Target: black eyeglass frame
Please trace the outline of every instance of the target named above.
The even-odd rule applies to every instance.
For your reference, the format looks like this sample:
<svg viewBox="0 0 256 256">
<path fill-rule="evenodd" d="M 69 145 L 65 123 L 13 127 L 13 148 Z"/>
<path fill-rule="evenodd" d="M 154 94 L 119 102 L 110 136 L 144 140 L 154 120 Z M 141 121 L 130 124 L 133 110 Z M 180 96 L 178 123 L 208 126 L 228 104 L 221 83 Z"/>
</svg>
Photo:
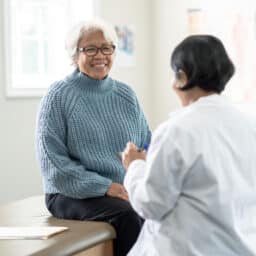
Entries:
<svg viewBox="0 0 256 256">
<path fill-rule="evenodd" d="M 94 46 L 82 47 L 78 47 L 77 50 L 78 52 L 82 52 L 86 54 L 86 56 L 91 57 L 96 56 L 100 50 L 103 55 L 111 55 L 115 52 L 116 46 L 114 45 L 108 45 L 112 48 L 112 52 L 111 53 L 107 53 L 107 54 L 104 52 L 104 48 L 109 47 L 105 45 L 106 46 L 98 47 Z M 89 53 L 85 51 L 88 49 L 91 49 L 92 48 L 96 49 L 96 52 L 93 54 L 87 54 Z"/>
</svg>

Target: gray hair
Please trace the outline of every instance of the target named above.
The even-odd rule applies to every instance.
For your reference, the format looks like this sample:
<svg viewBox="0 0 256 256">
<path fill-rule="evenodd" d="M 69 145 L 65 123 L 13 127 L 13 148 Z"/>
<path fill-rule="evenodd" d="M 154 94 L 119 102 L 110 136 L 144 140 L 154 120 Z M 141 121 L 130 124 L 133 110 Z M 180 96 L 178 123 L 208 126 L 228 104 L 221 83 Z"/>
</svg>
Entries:
<svg viewBox="0 0 256 256">
<path fill-rule="evenodd" d="M 118 38 L 115 30 L 113 26 L 103 21 L 98 19 L 94 19 L 94 20 L 87 21 L 83 21 L 79 23 L 72 27 L 70 31 L 68 33 L 66 38 L 65 47 L 71 60 L 73 64 L 75 63 L 75 59 L 77 55 L 77 49 L 78 45 L 82 38 L 94 32 L 98 32 L 99 31 L 103 33 L 105 39 L 116 46 L 118 42 Z"/>
</svg>

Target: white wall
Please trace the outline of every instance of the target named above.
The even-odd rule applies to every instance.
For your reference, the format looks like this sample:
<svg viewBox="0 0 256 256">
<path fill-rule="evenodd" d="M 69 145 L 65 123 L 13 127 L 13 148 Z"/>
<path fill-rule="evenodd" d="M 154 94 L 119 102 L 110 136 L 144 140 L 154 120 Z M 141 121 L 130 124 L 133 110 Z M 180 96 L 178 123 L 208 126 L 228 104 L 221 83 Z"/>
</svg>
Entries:
<svg viewBox="0 0 256 256">
<path fill-rule="evenodd" d="M 12 200 L 35 194 L 41 193 L 41 181 L 39 172 L 35 161 L 34 144 L 34 139 L 35 119 L 37 106 L 39 99 L 6 99 L 5 96 L 4 72 L 3 58 L 4 54 L 3 43 L 3 21 L 2 16 L 3 10 L 2 1 L 0 1 L 0 10 L 1 14 L 0 25 L 0 103 L 0 204 Z"/>
</svg>

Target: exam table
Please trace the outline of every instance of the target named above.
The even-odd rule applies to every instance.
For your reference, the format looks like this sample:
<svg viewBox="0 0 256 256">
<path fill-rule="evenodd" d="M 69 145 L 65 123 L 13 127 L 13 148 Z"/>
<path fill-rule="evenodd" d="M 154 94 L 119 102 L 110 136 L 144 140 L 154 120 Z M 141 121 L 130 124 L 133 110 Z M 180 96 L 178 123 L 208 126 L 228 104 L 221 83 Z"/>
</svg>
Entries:
<svg viewBox="0 0 256 256">
<path fill-rule="evenodd" d="M 30 239 L 14 240 L 0 240 L 0 256 L 68 256 L 113 256 L 113 240 L 116 234 L 112 226 L 106 223 L 90 221 L 77 221 L 57 219 L 51 216 L 44 204 L 44 196 L 36 196 L 13 202 L 0 207 L 0 226 L 67 226 L 69 229 L 53 236 L 48 238 L 47 240 Z"/>
</svg>

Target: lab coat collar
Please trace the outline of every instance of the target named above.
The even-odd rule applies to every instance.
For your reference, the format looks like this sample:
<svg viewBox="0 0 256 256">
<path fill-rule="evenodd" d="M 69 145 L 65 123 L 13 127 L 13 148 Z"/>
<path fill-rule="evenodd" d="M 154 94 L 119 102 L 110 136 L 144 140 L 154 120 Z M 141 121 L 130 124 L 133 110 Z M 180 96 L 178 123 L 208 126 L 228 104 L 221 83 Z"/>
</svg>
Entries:
<svg viewBox="0 0 256 256">
<path fill-rule="evenodd" d="M 193 103 L 189 105 L 184 107 L 180 107 L 180 108 L 174 111 L 171 111 L 168 116 L 171 117 L 173 117 L 182 112 L 185 112 L 190 109 L 200 104 L 200 105 L 203 104 L 213 103 L 213 104 L 218 102 L 218 104 L 222 104 L 230 102 L 229 101 L 229 100 L 226 96 L 218 94 L 211 94 L 213 95 L 204 96 L 199 98 L 198 100 Z"/>
</svg>

